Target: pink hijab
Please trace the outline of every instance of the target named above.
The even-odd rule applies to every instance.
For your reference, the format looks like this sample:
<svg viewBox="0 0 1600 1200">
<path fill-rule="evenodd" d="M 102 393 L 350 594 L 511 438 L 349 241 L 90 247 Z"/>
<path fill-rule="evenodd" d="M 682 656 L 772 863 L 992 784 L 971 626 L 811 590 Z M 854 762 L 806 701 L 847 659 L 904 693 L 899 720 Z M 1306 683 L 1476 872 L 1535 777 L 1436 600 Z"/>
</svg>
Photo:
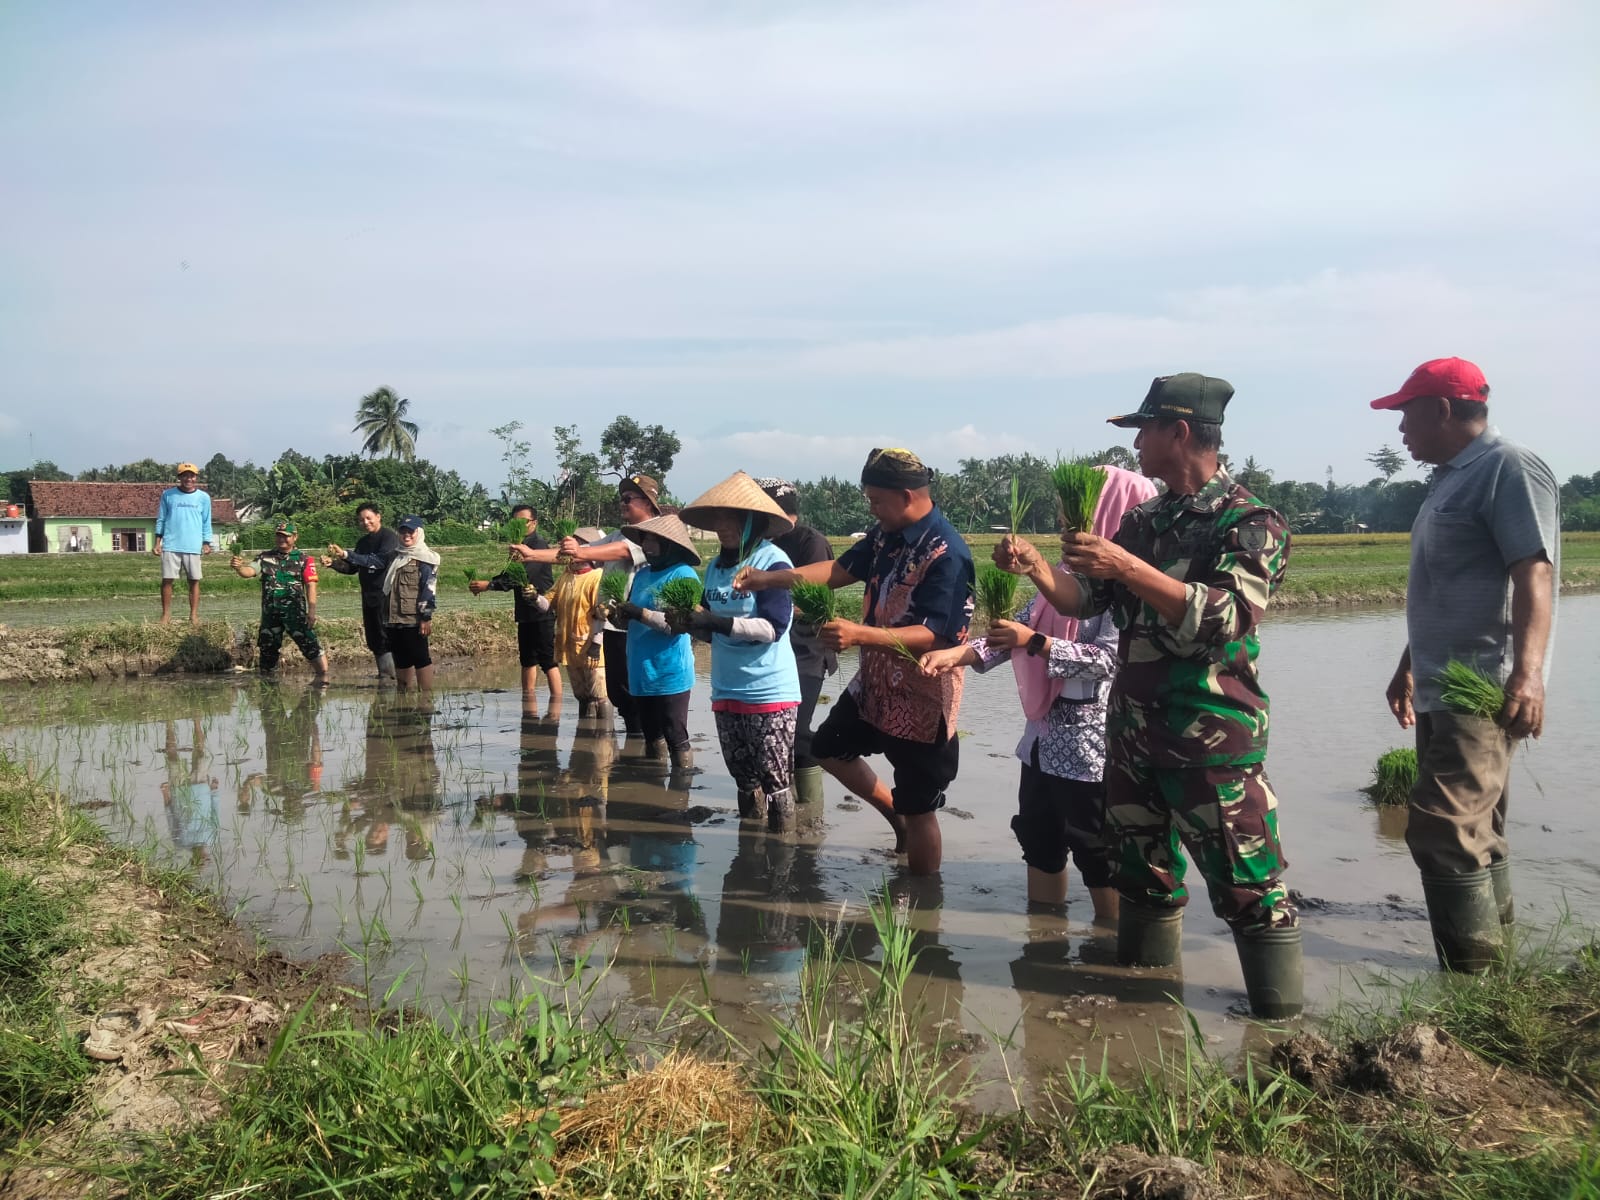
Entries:
<svg viewBox="0 0 1600 1200">
<path fill-rule="evenodd" d="M 1143 475 L 1113 466 L 1099 466 L 1108 476 L 1096 508 L 1093 532 L 1104 539 L 1114 537 L 1126 512 L 1158 494 L 1155 485 Z M 1061 694 L 1065 679 L 1049 677 L 1045 657 L 1027 655 L 1024 647 L 1017 647 L 1011 654 L 1013 670 L 1025 715 L 1031 720 L 1042 719 Z M 1061 615 L 1047 601 L 1035 604 L 1031 628 L 1053 639 L 1076 640 L 1079 624 L 1078 618 Z"/>
</svg>

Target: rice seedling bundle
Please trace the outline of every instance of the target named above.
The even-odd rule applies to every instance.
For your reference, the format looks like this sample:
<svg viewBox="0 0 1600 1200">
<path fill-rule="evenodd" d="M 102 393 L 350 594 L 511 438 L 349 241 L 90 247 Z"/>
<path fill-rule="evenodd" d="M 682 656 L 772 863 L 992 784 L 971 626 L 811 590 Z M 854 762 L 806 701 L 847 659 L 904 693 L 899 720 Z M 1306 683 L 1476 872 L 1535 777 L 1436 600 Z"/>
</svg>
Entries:
<svg viewBox="0 0 1600 1200">
<path fill-rule="evenodd" d="M 519 558 L 508 563 L 503 573 L 510 584 L 516 588 L 528 587 L 529 582 L 525 566 Z"/>
<path fill-rule="evenodd" d="M 477 581 L 477 575 L 475 570 L 471 567 L 463 567 L 463 575 L 465 582 L 469 585 Z"/>
<path fill-rule="evenodd" d="M 837 611 L 835 591 L 825 584 L 802 582 L 793 587 L 791 594 L 795 610 L 803 621 L 819 626 L 835 619 Z"/>
<path fill-rule="evenodd" d="M 1448 708 L 1459 713 L 1492 719 L 1498 716 L 1505 704 L 1505 695 L 1502 687 L 1478 669 L 1456 660 L 1450 660 L 1440 674 L 1441 698 Z"/>
<path fill-rule="evenodd" d="M 977 605 L 989 625 L 1000 621 L 1012 619 L 1015 613 L 1019 577 L 991 563 L 985 563 L 979 568 L 976 581 Z"/>
<path fill-rule="evenodd" d="M 1015 534 L 1019 533 L 1034 502 L 1035 497 L 1032 491 L 1021 489 L 1018 476 L 1012 476 L 1010 483 L 1010 495 L 1008 508 L 1009 526 L 1010 533 Z"/>
<path fill-rule="evenodd" d="M 666 611 L 690 613 L 700 606 L 703 596 L 703 586 L 698 579 L 678 578 L 667 582 L 657 589 L 657 599 Z"/>
<path fill-rule="evenodd" d="M 1403 805 L 1407 803 L 1418 774 L 1418 765 L 1415 748 L 1394 748 L 1381 755 L 1374 766 L 1372 782 L 1363 791 L 1373 803 L 1382 806 Z"/>
<path fill-rule="evenodd" d="M 553 524 L 551 533 L 554 540 L 558 542 L 575 534 L 578 527 L 577 521 L 570 518 L 556 520 Z"/>
<path fill-rule="evenodd" d="M 600 598 L 608 604 L 616 605 L 623 603 L 627 598 L 628 576 L 622 571 L 608 571 L 602 575 L 599 585 Z"/>
<path fill-rule="evenodd" d="M 1067 462 L 1058 462 L 1052 472 L 1052 483 L 1061 504 L 1064 532 L 1092 533 L 1095 513 L 1100 495 L 1107 478 L 1106 473 L 1094 467 Z"/>
</svg>

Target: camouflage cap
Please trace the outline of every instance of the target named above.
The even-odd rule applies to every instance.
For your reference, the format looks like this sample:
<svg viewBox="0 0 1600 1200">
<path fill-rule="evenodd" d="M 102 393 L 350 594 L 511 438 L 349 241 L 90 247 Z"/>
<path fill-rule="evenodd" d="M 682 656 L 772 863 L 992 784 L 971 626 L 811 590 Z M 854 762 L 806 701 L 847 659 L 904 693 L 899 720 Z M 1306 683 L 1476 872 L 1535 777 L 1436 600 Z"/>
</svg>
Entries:
<svg viewBox="0 0 1600 1200">
<path fill-rule="evenodd" d="M 278 522 L 274 528 L 274 533 L 281 534 L 298 535 L 298 530 L 296 523 L 291 520 L 286 519 Z"/>
<path fill-rule="evenodd" d="M 1224 411 L 1234 392 L 1232 385 L 1222 379 L 1191 372 L 1155 378 L 1138 412 L 1106 419 L 1109 423 L 1125 428 L 1137 428 L 1156 420 L 1181 419 L 1191 423 L 1222 424 Z"/>
</svg>

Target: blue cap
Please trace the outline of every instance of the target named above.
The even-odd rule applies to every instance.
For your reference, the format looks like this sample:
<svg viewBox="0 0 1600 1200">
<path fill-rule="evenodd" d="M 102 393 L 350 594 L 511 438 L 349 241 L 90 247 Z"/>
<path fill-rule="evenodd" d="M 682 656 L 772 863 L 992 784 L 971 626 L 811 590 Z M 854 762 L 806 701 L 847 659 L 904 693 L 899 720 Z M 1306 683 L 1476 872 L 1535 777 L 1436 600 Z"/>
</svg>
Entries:
<svg viewBox="0 0 1600 1200">
<path fill-rule="evenodd" d="M 420 516 L 414 515 L 408 515 L 401 518 L 397 525 L 397 529 L 402 530 L 416 530 L 424 528 L 425 522 Z"/>
</svg>

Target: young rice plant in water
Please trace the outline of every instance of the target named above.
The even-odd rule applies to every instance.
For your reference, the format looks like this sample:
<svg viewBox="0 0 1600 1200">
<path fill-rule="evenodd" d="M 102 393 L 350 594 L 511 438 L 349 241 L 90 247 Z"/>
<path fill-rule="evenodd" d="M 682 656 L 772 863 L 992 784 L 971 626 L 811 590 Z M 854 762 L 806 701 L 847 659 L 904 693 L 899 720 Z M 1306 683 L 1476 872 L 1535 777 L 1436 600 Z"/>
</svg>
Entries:
<svg viewBox="0 0 1600 1200">
<path fill-rule="evenodd" d="M 793 587 L 791 594 L 795 610 L 803 621 L 819 626 L 835 619 L 837 608 L 834 590 L 825 584 L 802 582 Z"/>
<path fill-rule="evenodd" d="M 1389 750 L 1379 757 L 1374 767 L 1372 782 L 1363 790 L 1374 804 L 1385 806 L 1405 805 L 1419 774 L 1415 748 L 1403 747 Z"/>
<path fill-rule="evenodd" d="M 1100 495 L 1108 475 L 1095 467 L 1059 461 L 1052 471 L 1052 483 L 1060 501 L 1063 520 L 1063 532 L 1092 533 L 1095 513 Z"/>
<path fill-rule="evenodd" d="M 1009 620 L 1014 617 L 1019 578 L 991 563 L 985 563 L 979 569 L 976 582 L 977 601 L 980 611 L 990 626 L 998 621 Z"/>
<path fill-rule="evenodd" d="M 1459 713 L 1493 720 L 1505 705 L 1505 692 L 1496 682 L 1476 668 L 1456 660 L 1450 660 L 1440 674 L 1441 698 L 1448 708 Z"/>
</svg>

